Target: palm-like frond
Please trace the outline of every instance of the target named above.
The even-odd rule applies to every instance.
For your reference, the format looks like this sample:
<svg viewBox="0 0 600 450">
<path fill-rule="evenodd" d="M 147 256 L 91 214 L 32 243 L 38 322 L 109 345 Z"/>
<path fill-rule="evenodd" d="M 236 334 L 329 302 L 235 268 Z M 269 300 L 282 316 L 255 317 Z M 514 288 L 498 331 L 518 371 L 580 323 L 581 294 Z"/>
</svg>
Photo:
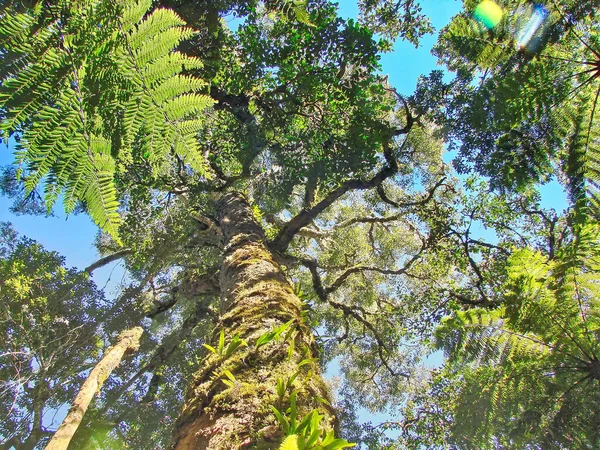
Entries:
<svg viewBox="0 0 600 450">
<path fill-rule="evenodd" d="M 32 191 L 44 180 L 48 209 L 63 195 L 66 212 L 71 212 L 79 200 L 84 202 L 93 220 L 116 238 L 119 224 L 117 193 L 113 181 L 116 168 L 114 157 L 126 164 L 136 155 L 145 155 L 158 175 L 167 165 L 170 155 L 174 154 L 201 176 L 209 177 L 208 166 L 201 153 L 197 135 L 202 123 L 200 113 L 214 103 L 209 96 L 200 92 L 206 88 L 206 82 L 181 72 L 201 67 L 201 62 L 173 50 L 193 33 L 173 11 L 158 8 L 146 17 L 151 1 L 112 1 L 64 2 L 61 7 L 46 11 L 39 5 L 26 13 L 14 14 L 7 10 L 0 17 L 0 43 L 5 64 L 0 87 L 0 129 L 5 139 L 15 134 L 19 139 L 17 158 L 27 191 Z"/>
<path fill-rule="evenodd" d="M 479 309 L 460 311 L 445 320 L 436 332 L 436 345 L 449 356 L 444 371 L 448 377 L 462 377 L 461 389 L 454 408 L 454 432 L 457 442 L 486 449 L 491 439 L 510 439 L 511 445 L 545 444 L 550 445 L 569 445 L 573 448 L 594 448 L 599 437 L 592 433 L 593 419 L 587 416 L 585 403 L 592 395 L 597 401 L 600 380 L 594 367 L 598 364 L 600 329 L 598 302 L 600 295 L 598 276 L 600 265 L 600 226 L 590 223 L 579 228 L 573 241 L 562 249 L 554 260 L 549 261 L 538 252 L 527 249 L 516 251 L 510 258 L 503 306 L 493 310 Z M 475 441 L 462 441 L 461 432 Z"/>
<path fill-rule="evenodd" d="M 492 31 L 485 30 L 467 13 L 455 18 L 441 36 L 436 52 L 449 68 L 458 72 L 465 99 L 451 107 L 452 134 L 460 141 L 461 153 L 458 168 L 470 163 L 483 174 L 489 176 L 497 187 L 521 187 L 533 181 L 546 182 L 557 167 L 561 166 L 561 177 L 577 210 L 599 216 L 599 158 L 600 146 L 598 116 L 600 61 L 599 28 L 592 19 L 580 17 L 579 24 L 573 24 L 572 15 L 565 17 L 562 5 L 549 5 L 549 14 L 532 39 L 535 49 L 517 45 L 516 38 L 529 19 L 532 7 L 526 2 L 500 2 L 507 13 L 501 23 Z M 482 77 L 476 85 L 473 73 Z"/>
</svg>

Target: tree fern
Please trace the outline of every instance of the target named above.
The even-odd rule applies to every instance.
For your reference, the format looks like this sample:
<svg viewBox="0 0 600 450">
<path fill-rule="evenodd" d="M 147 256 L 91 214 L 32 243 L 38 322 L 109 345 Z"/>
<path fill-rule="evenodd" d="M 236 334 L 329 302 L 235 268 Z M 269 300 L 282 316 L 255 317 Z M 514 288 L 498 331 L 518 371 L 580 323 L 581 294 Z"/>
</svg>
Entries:
<svg viewBox="0 0 600 450">
<path fill-rule="evenodd" d="M 455 18 L 442 34 L 436 48 L 437 56 L 459 75 L 455 85 L 459 96 L 465 99 L 450 106 L 450 123 L 446 125 L 456 139 L 455 146 L 462 148 L 456 166 L 463 171 L 470 163 L 481 173 L 490 177 L 493 185 L 500 188 L 522 188 L 533 181 L 546 182 L 560 166 L 559 178 L 563 181 L 577 210 L 598 216 L 600 175 L 598 153 L 600 149 L 597 108 L 600 95 L 600 87 L 594 82 L 599 76 L 600 48 L 597 23 L 554 2 L 547 4 L 549 12 L 543 24 L 534 34 L 529 44 L 518 42 L 520 31 L 526 27 L 533 11 L 529 2 L 497 2 L 508 12 L 493 30 L 487 30 L 469 14 L 479 2 L 466 2 L 467 12 Z"/>
<path fill-rule="evenodd" d="M 479 308 L 457 312 L 445 320 L 436 332 L 436 347 L 444 350 L 448 358 L 444 371 L 446 377 L 462 379 L 454 408 L 453 432 L 456 443 L 471 448 L 492 448 L 492 441 L 518 448 L 533 445 L 557 446 L 568 445 L 572 448 L 595 448 L 599 443 L 589 428 L 591 422 L 585 415 L 590 406 L 579 403 L 600 400 L 597 370 L 600 336 L 598 271 L 600 267 L 600 227 L 594 223 L 579 228 L 573 241 L 560 250 L 555 259 L 549 261 L 541 253 L 528 249 L 517 250 L 509 259 L 508 280 L 504 288 L 504 305 L 492 310 Z M 579 389 L 589 389 L 590 395 L 572 395 Z"/>
<path fill-rule="evenodd" d="M 28 192 L 44 183 L 48 208 L 52 207 L 62 193 L 66 212 L 72 212 L 78 200 L 84 202 L 94 222 L 117 238 L 119 221 L 117 193 L 113 180 L 116 170 L 123 170 L 137 158 L 144 157 L 151 163 L 155 176 L 167 170 L 172 154 L 202 177 L 209 177 L 208 166 L 201 153 L 197 135 L 203 123 L 201 113 L 213 104 L 209 96 L 201 93 L 206 87 L 206 83 L 182 72 L 202 67 L 200 60 L 173 51 L 181 42 L 194 34 L 173 11 L 158 8 L 146 17 L 152 1 L 64 1 L 53 8 L 42 8 L 40 3 L 26 13 L 15 14 L 9 9 L 0 16 L 0 43 L 5 64 L 0 92 L 1 130 L 5 139 L 13 135 L 19 138 L 17 158 Z"/>
</svg>

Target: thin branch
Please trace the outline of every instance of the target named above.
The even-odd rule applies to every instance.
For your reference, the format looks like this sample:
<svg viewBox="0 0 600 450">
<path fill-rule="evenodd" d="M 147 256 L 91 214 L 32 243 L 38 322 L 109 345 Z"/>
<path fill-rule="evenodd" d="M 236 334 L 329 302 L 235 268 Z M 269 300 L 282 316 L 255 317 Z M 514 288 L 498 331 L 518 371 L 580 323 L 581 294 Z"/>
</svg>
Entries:
<svg viewBox="0 0 600 450">
<path fill-rule="evenodd" d="M 335 308 L 341 310 L 345 316 L 349 316 L 355 319 L 371 332 L 378 345 L 378 352 L 381 362 L 392 376 L 400 376 L 406 378 L 411 377 L 407 374 L 402 372 L 395 372 L 389 365 L 383 353 L 384 350 L 388 351 L 386 345 L 373 324 L 356 311 L 362 312 L 365 316 L 367 314 L 361 306 L 349 306 L 329 299 L 328 303 Z"/>
<path fill-rule="evenodd" d="M 428 203 L 432 199 L 435 194 L 435 192 L 440 186 L 445 186 L 444 182 L 447 178 L 446 176 L 442 176 L 423 198 L 420 200 L 412 202 L 397 202 L 390 199 L 386 194 L 382 185 L 377 186 L 377 191 L 380 197 L 384 202 L 389 204 L 397 208 L 406 208 L 416 206 L 422 206 Z"/>
<path fill-rule="evenodd" d="M 424 243 L 419 251 L 409 259 L 409 260 L 401 269 L 385 269 L 373 266 L 356 266 L 346 269 L 329 287 L 324 290 L 327 295 L 339 289 L 345 280 L 352 274 L 368 271 L 377 272 L 386 275 L 401 275 L 406 273 L 410 268 L 420 257 L 426 248 L 426 244 Z"/>
<path fill-rule="evenodd" d="M 368 313 L 360 306 L 349 306 L 335 301 L 328 298 L 328 295 L 338 289 L 342 284 L 351 274 L 366 271 L 375 271 L 383 274 L 396 275 L 404 274 L 418 259 L 426 247 L 425 241 L 419 252 L 412 257 L 402 268 L 396 270 L 379 268 L 372 266 L 358 266 L 347 269 L 331 286 L 324 288 L 321 278 L 318 272 L 318 264 L 314 259 L 308 258 L 299 258 L 299 261 L 311 272 L 314 290 L 321 301 L 326 301 L 333 307 L 342 311 L 345 317 L 352 317 L 370 331 L 377 343 L 378 347 L 378 352 L 381 362 L 392 376 L 401 376 L 409 379 L 409 374 L 394 371 L 389 364 L 384 354 L 384 350 L 388 351 L 383 339 L 378 332 L 373 324 L 366 319 Z M 345 334 L 337 339 L 342 340 L 348 335 L 348 324 L 346 319 Z"/>
</svg>

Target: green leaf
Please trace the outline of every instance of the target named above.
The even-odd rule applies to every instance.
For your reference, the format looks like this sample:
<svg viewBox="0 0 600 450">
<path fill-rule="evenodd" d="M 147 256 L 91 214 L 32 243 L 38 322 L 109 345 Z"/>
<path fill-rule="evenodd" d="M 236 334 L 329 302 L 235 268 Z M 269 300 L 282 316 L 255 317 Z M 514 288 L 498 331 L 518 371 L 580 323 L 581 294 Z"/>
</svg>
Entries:
<svg viewBox="0 0 600 450">
<path fill-rule="evenodd" d="M 323 450 L 334 450 L 351 447 L 353 447 L 357 444 L 352 443 L 340 438 L 336 438 L 328 444 L 324 446 L 323 445 Z"/>
<path fill-rule="evenodd" d="M 285 434 L 288 434 L 289 428 L 289 424 L 287 420 L 286 420 L 278 409 L 271 405 L 270 406 L 270 407 L 277 419 L 281 425 Z"/>
<path fill-rule="evenodd" d="M 290 389 L 292 387 L 295 380 L 299 374 L 299 372 L 297 372 L 295 373 L 287 379 L 286 385 L 286 389 Z"/>
<path fill-rule="evenodd" d="M 313 358 L 308 358 L 310 359 L 305 359 L 300 362 L 297 367 L 300 368 L 305 365 L 310 364 L 315 361 L 317 361 Z"/>
<path fill-rule="evenodd" d="M 284 440 L 279 448 L 279 450 L 299 450 L 297 440 L 298 442 L 298 436 L 294 434 L 290 435 L 288 435 Z"/>
<path fill-rule="evenodd" d="M 278 340 L 279 338 L 282 334 L 284 332 L 290 327 L 293 322 L 294 324 L 295 319 L 292 319 L 274 330 L 274 339 Z"/>
<path fill-rule="evenodd" d="M 229 345 L 228 344 L 227 349 L 225 353 L 225 357 L 227 358 L 231 356 L 240 346 L 247 346 L 247 343 L 243 340 L 239 338 L 239 334 L 236 334 L 233 338 Z"/>
<path fill-rule="evenodd" d="M 311 420 L 310 429 L 310 434 L 305 445 L 309 448 L 316 443 L 321 434 L 321 431 L 319 427 L 322 417 L 324 417 L 317 413 L 312 416 Z"/>
<path fill-rule="evenodd" d="M 307 11 L 305 6 L 298 6 L 294 8 L 295 15 L 298 21 L 311 27 L 317 27 L 310 21 L 310 17 L 308 11 Z"/>
<path fill-rule="evenodd" d="M 202 346 L 203 346 L 209 350 L 211 352 L 215 354 L 218 354 L 217 350 L 215 348 L 208 344 L 202 344 Z"/>
<path fill-rule="evenodd" d="M 236 379 L 233 375 L 229 370 L 223 370 L 223 374 L 233 382 L 237 381 L 236 380 Z"/>
<path fill-rule="evenodd" d="M 290 394 L 290 406 L 289 410 L 290 424 L 290 432 L 294 433 L 296 430 L 296 425 L 297 411 L 296 402 L 297 392 L 295 391 Z"/>
<path fill-rule="evenodd" d="M 322 397 L 316 396 L 315 399 L 321 403 L 327 405 L 327 406 L 331 406 L 331 403 L 326 399 Z"/>
<path fill-rule="evenodd" d="M 258 339 L 256 343 L 256 348 L 259 348 L 267 344 L 273 340 L 275 335 L 273 331 L 268 331 L 261 335 Z"/>
<path fill-rule="evenodd" d="M 288 361 L 290 361 L 292 360 L 295 348 L 295 337 L 294 335 L 290 341 L 288 349 L 288 353 L 287 355 Z"/>
<path fill-rule="evenodd" d="M 298 433 L 302 433 L 305 428 L 312 422 L 313 418 L 313 417 L 316 413 L 318 416 L 318 412 L 315 410 L 313 410 L 301 421 L 296 430 Z"/>
<path fill-rule="evenodd" d="M 218 353 L 219 355 L 223 355 L 224 351 L 225 339 L 224 329 L 223 328 L 220 332 L 218 346 Z"/>
<path fill-rule="evenodd" d="M 285 394 L 286 388 L 286 384 L 284 380 L 278 376 L 277 381 L 277 392 L 280 403 L 283 399 Z"/>
</svg>

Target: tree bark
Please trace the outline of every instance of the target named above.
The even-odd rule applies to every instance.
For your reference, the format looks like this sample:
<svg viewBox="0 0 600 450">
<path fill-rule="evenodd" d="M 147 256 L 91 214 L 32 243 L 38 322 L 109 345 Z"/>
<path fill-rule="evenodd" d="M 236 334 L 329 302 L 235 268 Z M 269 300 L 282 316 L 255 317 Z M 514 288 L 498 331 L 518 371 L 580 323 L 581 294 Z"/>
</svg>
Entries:
<svg viewBox="0 0 600 450">
<path fill-rule="evenodd" d="M 125 355 L 137 351 L 139 345 L 139 341 L 144 329 L 140 327 L 135 327 L 120 334 L 115 345 L 109 349 L 98 364 L 92 370 L 77 395 L 67 415 L 48 444 L 45 450 L 66 450 L 75 432 L 79 426 L 88 407 L 93 397 L 99 390 L 112 371 L 117 367 Z"/>
<path fill-rule="evenodd" d="M 304 324 L 301 312 L 302 304 L 266 245 L 263 230 L 253 217 L 251 207 L 239 193 L 223 194 L 217 205 L 220 225 L 224 234 L 225 244 L 220 276 L 221 304 L 221 327 L 215 330 L 213 341 L 218 341 L 219 331 L 224 330 L 226 348 L 236 334 L 249 344 L 239 348 L 229 356 L 211 353 L 204 359 L 187 392 L 185 406 L 175 426 L 173 450 L 277 449 L 284 436 L 271 409 L 271 404 L 284 413 L 289 405 L 289 395 L 293 390 L 297 392 L 298 420 L 316 408 L 325 417 L 321 424 L 327 429 L 334 428 L 335 418 L 330 406 L 318 400 L 329 398 L 317 360 L 317 348 L 311 330 Z M 290 321 L 289 333 L 258 348 L 256 342 L 261 336 Z M 277 380 L 288 381 L 295 373 L 296 377 L 282 397 L 277 394 Z M 236 378 L 231 386 L 222 381 L 230 381 L 225 372 Z"/>
</svg>

